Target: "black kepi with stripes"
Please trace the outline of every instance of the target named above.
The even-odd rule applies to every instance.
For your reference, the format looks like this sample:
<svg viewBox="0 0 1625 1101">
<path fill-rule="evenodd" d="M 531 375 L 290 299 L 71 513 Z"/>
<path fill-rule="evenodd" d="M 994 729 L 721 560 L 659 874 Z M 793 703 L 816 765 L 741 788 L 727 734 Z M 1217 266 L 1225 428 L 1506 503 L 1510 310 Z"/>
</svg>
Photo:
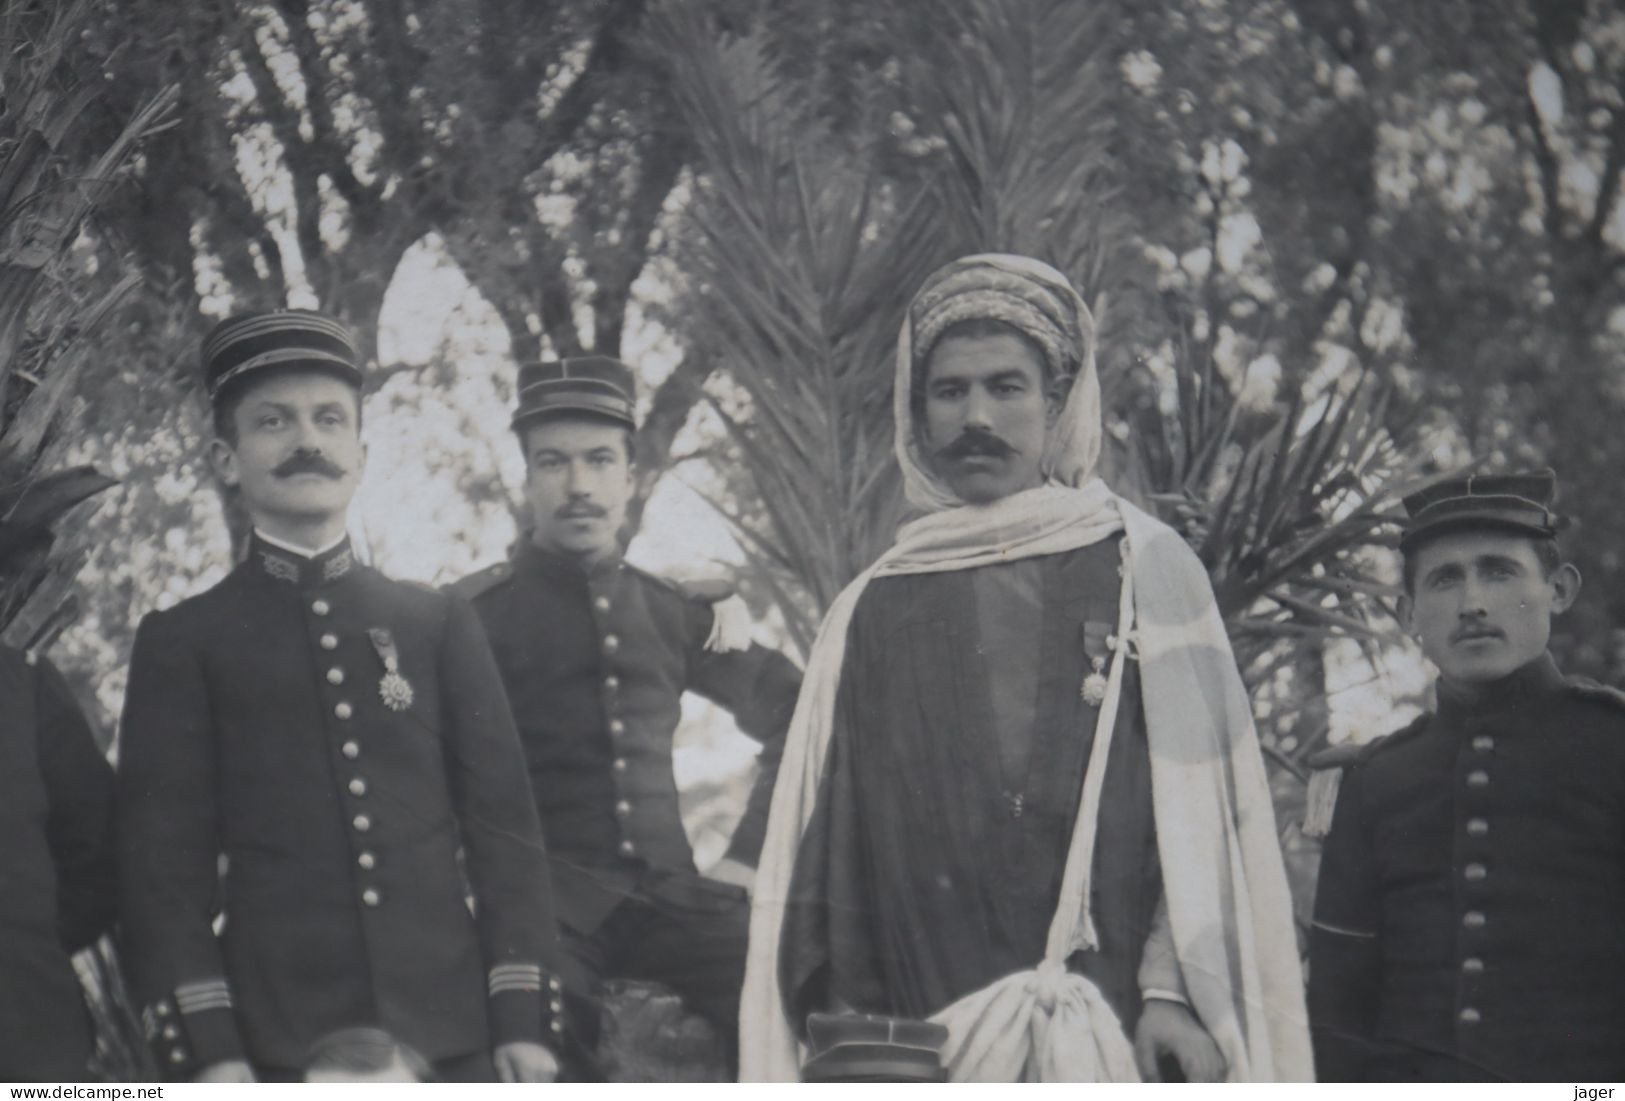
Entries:
<svg viewBox="0 0 1625 1101">
<path fill-rule="evenodd" d="M 1445 531 L 1487 528 L 1519 532 L 1542 538 L 1553 538 L 1564 524 L 1552 507 L 1556 492 L 1556 473 L 1549 469 L 1540 472 L 1498 475 L 1476 475 L 1438 482 L 1403 498 L 1408 519 L 1401 537 L 1401 549 L 1411 549 L 1422 539 Z"/>
<path fill-rule="evenodd" d="M 518 402 L 512 424 L 516 431 L 545 418 L 563 415 L 601 417 L 635 429 L 636 376 L 626 364 L 607 356 L 590 355 L 521 365 L 520 369 Z"/>
<path fill-rule="evenodd" d="M 359 389 L 364 381 L 355 339 L 341 322 L 314 310 L 287 309 L 268 312 L 237 315 L 220 322 L 204 340 L 202 350 L 204 381 L 211 402 L 216 402 L 251 379 L 264 377 L 267 372 L 294 369 L 324 371 Z"/>
</svg>

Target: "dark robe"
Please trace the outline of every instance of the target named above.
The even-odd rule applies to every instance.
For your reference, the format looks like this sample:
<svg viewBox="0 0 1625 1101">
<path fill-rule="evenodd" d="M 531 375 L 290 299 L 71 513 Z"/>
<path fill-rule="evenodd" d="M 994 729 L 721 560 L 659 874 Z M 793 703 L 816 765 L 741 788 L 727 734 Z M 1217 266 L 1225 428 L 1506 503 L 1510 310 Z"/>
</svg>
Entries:
<svg viewBox="0 0 1625 1101">
<path fill-rule="evenodd" d="M 800 844 L 783 929 L 780 965 L 787 1010 L 797 1025 L 835 1000 L 855 1009 L 921 1019 L 1010 973 L 1034 967 L 1042 958 L 1059 891 L 1098 713 L 1079 692 L 1117 619 L 1120 581 L 1117 542 L 975 570 L 880 578 L 870 583 L 858 602 L 848 634 L 831 741 L 814 813 Z M 1125 676 L 1103 792 L 1091 894 L 1100 950 L 1074 954 L 1068 965 L 1095 981 L 1130 1032 L 1140 1012 L 1139 966 L 1161 892 L 1138 669 L 1130 662 Z"/>
</svg>

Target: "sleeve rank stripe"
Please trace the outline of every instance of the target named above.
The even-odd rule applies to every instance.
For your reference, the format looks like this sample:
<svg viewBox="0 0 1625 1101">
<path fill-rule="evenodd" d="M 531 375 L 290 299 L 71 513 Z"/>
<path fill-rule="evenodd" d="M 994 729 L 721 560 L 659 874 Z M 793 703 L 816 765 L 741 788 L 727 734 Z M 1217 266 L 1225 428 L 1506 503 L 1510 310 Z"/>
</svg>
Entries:
<svg viewBox="0 0 1625 1101">
<path fill-rule="evenodd" d="M 229 996 L 223 995 L 213 996 L 213 997 L 182 1001 L 180 1005 L 180 1011 L 184 1014 L 192 1014 L 217 1009 L 231 1009 L 233 1004 Z"/>
<path fill-rule="evenodd" d="M 206 979 L 202 982 L 184 982 L 176 987 L 176 1000 L 185 999 L 202 994 L 228 994 L 232 987 L 226 986 L 226 979 Z"/>
<path fill-rule="evenodd" d="M 516 973 L 537 976 L 541 974 L 540 964 L 514 963 L 496 965 L 491 969 L 490 974 L 496 976 L 511 973 Z"/>
</svg>

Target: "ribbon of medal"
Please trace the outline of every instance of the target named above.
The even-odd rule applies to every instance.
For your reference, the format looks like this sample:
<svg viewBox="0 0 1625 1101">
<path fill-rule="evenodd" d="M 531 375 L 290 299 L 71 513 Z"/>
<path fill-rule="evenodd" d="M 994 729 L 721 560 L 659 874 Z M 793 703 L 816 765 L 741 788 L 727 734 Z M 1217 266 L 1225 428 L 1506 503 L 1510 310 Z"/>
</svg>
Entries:
<svg viewBox="0 0 1625 1101">
<path fill-rule="evenodd" d="M 385 671 L 379 682 L 379 695 L 385 706 L 394 711 L 404 711 L 412 705 L 414 698 L 414 691 L 409 681 L 401 674 L 398 650 L 392 634 L 387 628 L 370 628 L 367 633 L 384 667 Z"/>
</svg>

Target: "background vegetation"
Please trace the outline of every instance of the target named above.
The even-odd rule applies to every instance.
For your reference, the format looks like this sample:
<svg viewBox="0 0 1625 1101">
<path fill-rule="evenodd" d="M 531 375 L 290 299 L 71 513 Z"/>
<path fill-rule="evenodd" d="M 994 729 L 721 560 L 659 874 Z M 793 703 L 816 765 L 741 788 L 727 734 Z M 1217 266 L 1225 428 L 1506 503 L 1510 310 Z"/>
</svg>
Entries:
<svg viewBox="0 0 1625 1101">
<path fill-rule="evenodd" d="M 1068 271 L 1102 320 L 1111 482 L 1180 525 L 1211 570 L 1274 765 L 1285 843 L 1305 905 L 1313 859 L 1294 832 L 1306 755 L 1330 738 L 1380 734 L 1421 701 L 1422 670 L 1391 621 L 1393 504 L 1416 481 L 1462 466 L 1556 466 L 1587 591 L 1553 643 L 1568 670 L 1625 683 L 1625 517 L 1610 502 L 1625 456 L 1625 101 L 1625 12 L 1605 0 L 988 0 L 882 5 L 846 0 L 155 0 L 5 0 L 0 204 L 0 624 L 14 643 L 49 643 L 111 738 L 135 620 L 221 576 L 243 525 L 200 470 L 196 346 L 224 312 L 285 304 L 321 306 L 354 326 L 373 362 L 366 409 L 373 458 L 354 527 L 378 563 L 400 575 L 443 583 L 498 556 L 515 535 L 518 468 L 505 432 L 516 360 L 595 349 L 635 362 L 645 382 L 633 553 L 680 572 L 725 566 L 739 576 L 765 636 L 803 650 L 832 595 L 889 541 L 902 507 L 890 451 L 889 362 L 903 303 L 934 265 L 975 249 L 1027 251 Z M 738 780 L 687 766 L 696 792 L 739 788 Z"/>
</svg>

